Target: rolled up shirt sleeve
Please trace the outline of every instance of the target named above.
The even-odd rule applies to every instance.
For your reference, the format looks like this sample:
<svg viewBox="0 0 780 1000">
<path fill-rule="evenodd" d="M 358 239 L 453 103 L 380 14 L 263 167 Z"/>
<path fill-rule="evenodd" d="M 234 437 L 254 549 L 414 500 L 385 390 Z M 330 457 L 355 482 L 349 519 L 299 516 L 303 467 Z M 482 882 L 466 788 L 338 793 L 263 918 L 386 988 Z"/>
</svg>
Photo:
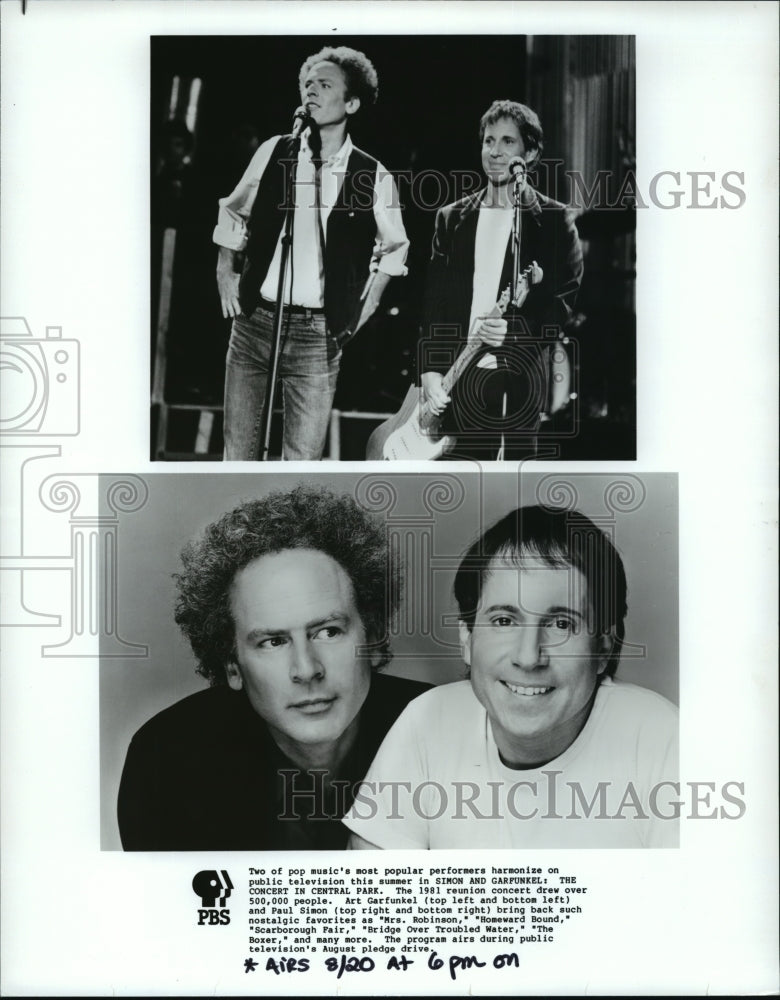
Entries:
<svg viewBox="0 0 780 1000">
<path fill-rule="evenodd" d="M 257 193 L 259 182 L 267 166 L 274 149 L 281 136 L 274 136 L 263 143 L 253 156 L 244 174 L 231 194 L 219 200 L 218 221 L 213 233 L 213 242 L 228 249 L 236 251 L 244 251 L 247 241 L 247 225 Z"/>
<path fill-rule="evenodd" d="M 409 241 L 404 227 L 398 193 L 393 176 L 380 164 L 377 170 L 374 191 L 374 216 L 377 228 L 377 244 L 374 257 L 378 270 L 391 276 L 405 276 L 408 272 L 405 263 L 409 248 Z"/>
</svg>

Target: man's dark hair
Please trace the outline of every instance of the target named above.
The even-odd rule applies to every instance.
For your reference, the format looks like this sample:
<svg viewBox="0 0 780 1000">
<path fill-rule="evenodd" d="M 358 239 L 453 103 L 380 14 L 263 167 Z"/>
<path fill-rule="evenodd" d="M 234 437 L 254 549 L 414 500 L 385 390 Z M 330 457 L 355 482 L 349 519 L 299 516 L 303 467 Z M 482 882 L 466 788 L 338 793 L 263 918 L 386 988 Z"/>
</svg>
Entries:
<svg viewBox="0 0 780 1000">
<path fill-rule="evenodd" d="M 258 557 L 291 549 L 310 549 L 326 553 L 344 569 L 351 581 L 356 605 L 371 649 L 378 657 L 377 668 L 390 661 L 389 624 L 398 607 L 400 592 L 398 574 L 391 570 L 386 536 L 381 526 L 348 495 L 337 495 L 326 489 L 300 485 L 290 491 L 275 491 L 258 500 L 246 501 L 207 527 L 200 538 L 188 544 L 182 552 L 183 571 L 173 576 L 179 589 L 174 618 L 189 641 L 198 662 L 197 670 L 215 686 L 227 683 L 224 666 L 235 657 L 235 625 L 230 606 L 230 589 L 237 573 Z"/>
<path fill-rule="evenodd" d="M 616 673 L 625 632 L 624 620 L 627 610 L 627 582 L 622 559 L 605 532 L 579 511 L 540 506 L 529 506 L 516 509 L 501 519 L 476 540 L 463 557 L 455 578 L 454 590 L 461 620 L 472 630 L 483 587 L 494 558 L 517 562 L 526 557 L 537 558 L 553 568 L 574 567 L 582 573 L 587 583 L 596 634 L 610 636 L 613 642 L 605 674 L 612 677 Z"/>
<path fill-rule="evenodd" d="M 495 100 L 483 115 L 480 121 L 479 143 L 483 141 L 486 128 L 503 118 L 508 118 L 516 123 L 526 151 L 526 155 L 536 152 L 536 158 L 540 157 L 543 150 L 543 133 L 541 124 L 536 112 L 527 106 L 510 100 Z"/>
<path fill-rule="evenodd" d="M 362 52 L 346 46 L 326 47 L 306 59 L 301 68 L 299 75 L 299 87 L 302 88 L 307 74 L 312 66 L 324 60 L 338 65 L 345 75 L 347 98 L 360 98 L 361 108 L 367 108 L 376 102 L 378 91 L 378 75 L 372 63 Z"/>
</svg>

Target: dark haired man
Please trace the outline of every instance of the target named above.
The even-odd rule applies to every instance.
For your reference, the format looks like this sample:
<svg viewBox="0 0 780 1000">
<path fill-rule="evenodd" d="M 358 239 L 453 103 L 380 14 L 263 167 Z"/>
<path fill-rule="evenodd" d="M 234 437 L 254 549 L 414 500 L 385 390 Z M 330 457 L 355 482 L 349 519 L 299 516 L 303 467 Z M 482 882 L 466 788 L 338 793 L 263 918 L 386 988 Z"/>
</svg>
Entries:
<svg viewBox="0 0 780 1000">
<path fill-rule="evenodd" d="M 419 364 L 423 396 L 435 413 L 448 408 L 443 426 L 457 439 L 451 458 L 489 460 L 534 457 L 542 414 L 555 412 L 568 402 L 568 360 L 559 341 L 572 310 L 582 276 L 582 255 L 576 228 L 565 207 L 533 190 L 524 174 L 537 163 L 543 148 L 542 128 L 535 111 L 514 101 L 495 101 L 483 116 L 480 125 L 481 158 L 488 185 L 484 189 L 442 209 L 437 214 L 427 281 Z M 490 315 L 503 291 L 513 283 L 513 229 L 515 192 L 520 199 L 519 272 L 530 269 L 523 287 L 528 292 L 524 300 L 512 290 L 506 316 Z M 468 342 L 478 350 L 449 396 L 441 379 Z M 521 174 L 516 186 L 511 167 L 514 160 Z"/>
<path fill-rule="evenodd" d="M 347 331 L 356 332 L 372 315 L 391 276 L 404 274 L 408 246 L 393 177 L 373 158 L 353 145 L 348 133 L 350 118 L 375 102 L 378 86 L 376 70 L 364 54 L 344 46 L 324 49 L 307 59 L 300 70 L 300 96 L 309 118 L 295 161 L 296 140 L 290 135 L 273 137 L 260 146 L 234 191 L 221 201 L 214 240 L 220 247 L 216 277 L 224 316 L 234 318 L 227 360 L 225 395 L 225 460 L 255 460 L 258 454 L 280 267 L 286 178 L 292 162 L 296 163 L 295 202 L 291 258 L 285 291 L 286 319 L 279 364 L 284 414 L 282 459 L 315 461 L 322 457 L 341 356 L 341 344 Z M 371 270 L 375 275 L 362 308 L 359 302 Z"/>
<path fill-rule="evenodd" d="M 188 639 L 211 688 L 186 698 L 155 716 L 135 734 L 128 751 L 117 802 L 120 831 L 125 850 L 232 850 L 333 849 L 345 847 L 348 832 L 339 821 L 388 728 L 408 702 L 427 686 L 374 673 L 389 660 L 388 625 L 398 601 L 383 531 L 351 498 L 303 486 L 240 505 L 207 528 L 201 539 L 184 549 L 175 619 Z"/>
<path fill-rule="evenodd" d="M 385 740 L 345 821 L 353 832 L 352 846 L 389 848 L 660 847 L 678 844 L 673 782 L 677 780 L 677 717 L 676 708 L 655 692 L 613 680 L 623 639 L 627 586 L 622 560 L 605 533 L 577 511 L 530 507 L 512 511 L 478 539 L 463 558 L 455 579 L 462 653 L 471 680 L 441 686 L 416 699 L 399 718 Z"/>
</svg>

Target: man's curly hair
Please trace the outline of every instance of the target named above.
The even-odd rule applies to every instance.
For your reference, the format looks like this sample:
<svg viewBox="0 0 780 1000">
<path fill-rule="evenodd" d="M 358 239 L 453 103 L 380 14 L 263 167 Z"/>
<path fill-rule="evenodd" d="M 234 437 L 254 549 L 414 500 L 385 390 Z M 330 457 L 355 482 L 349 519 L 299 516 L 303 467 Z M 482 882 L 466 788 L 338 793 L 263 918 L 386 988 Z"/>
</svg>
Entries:
<svg viewBox="0 0 780 1000">
<path fill-rule="evenodd" d="M 299 89 L 302 89 L 307 75 L 312 66 L 324 60 L 338 65 L 345 76 L 347 98 L 360 98 L 361 108 L 368 108 L 376 102 L 378 91 L 378 76 L 374 65 L 362 52 L 346 46 L 326 47 L 306 59 L 299 72 Z"/>
<path fill-rule="evenodd" d="M 246 501 L 207 527 L 200 538 L 187 544 L 182 552 L 183 571 L 174 575 L 178 590 L 175 620 L 190 643 L 198 662 L 197 671 L 215 686 L 227 683 L 225 667 L 235 656 L 235 625 L 230 606 L 230 588 L 237 573 L 258 557 L 291 549 L 313 549 L 329 555 L 344 569 L 350 579 L 367 640 L 378 659 L 377 668 L 390 660 L 389 627 L 400 600 L 400 576 L 390 562 L 387 539 L 381 525 L 348 495 L 338 495 L 326 489 L 300 485 L 290 491 L 274 491 L 261 499 Z"/>
</svg>

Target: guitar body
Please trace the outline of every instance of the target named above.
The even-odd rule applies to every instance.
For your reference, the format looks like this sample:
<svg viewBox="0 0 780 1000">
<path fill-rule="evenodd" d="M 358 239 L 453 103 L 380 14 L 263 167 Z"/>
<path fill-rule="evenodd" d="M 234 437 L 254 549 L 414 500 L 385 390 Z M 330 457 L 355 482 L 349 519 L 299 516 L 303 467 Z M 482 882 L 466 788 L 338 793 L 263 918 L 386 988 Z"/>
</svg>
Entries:
<svg viewBox="0 0 780 1000">
<path fill-rule="evenodd" d="M 413 385 L 409 389 L 398 413 L 384 422 L 371 434 L 367 445 L 366 460 L 414 460 L 431 461 L 439 459 L 454 447 L 455 437 L 441 434 L 441 416 L 432 414 L 422 402 L 422 388 Z M 481 349 L 479 338 L 470 334 L 461 352 L 448 372 L 442 379 L 442 387 L 447 395 L 463 371 Z M 495 306 L 488 315 L 494 317 L 502 316 L 509 302 L 510 292 L 508 287 L 502 294 Z M 523 302 L 527 293 L 528 283 L 531 278 L 535 262 L 523 272 L 521 277 Z M 475 334 L 483 318 L 477 317 L 474 322 Z M 541 280 L 541 269 L 537 280 Z"/>
<path fill-rule="evenodd" d="M 421 460 L 433 461 L 439 459 L 453 447 L 455 438 L 440 434 L 440 420 L 427 420 L 423 426 L 420 419 L 420 387 L 411 385 L 398 412 L 376 428 L 369 438 L 366 454 L 366 460 Z"/>
</svg>

